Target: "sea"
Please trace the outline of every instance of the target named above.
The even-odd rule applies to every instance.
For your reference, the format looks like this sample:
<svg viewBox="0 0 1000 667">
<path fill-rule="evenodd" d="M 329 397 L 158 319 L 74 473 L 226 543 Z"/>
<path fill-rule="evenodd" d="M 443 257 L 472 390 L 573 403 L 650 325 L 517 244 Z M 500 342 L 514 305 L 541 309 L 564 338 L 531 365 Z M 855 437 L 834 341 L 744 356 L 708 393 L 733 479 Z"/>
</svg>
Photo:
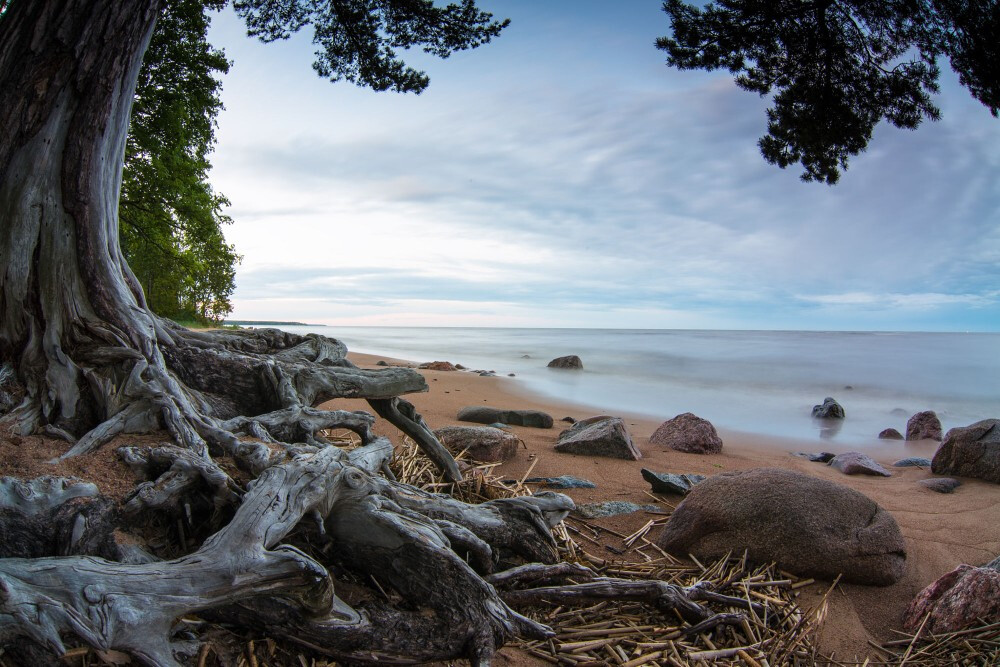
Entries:
<svg viewBox="0 0 1000 667">
<path fill-rule="evenodd" d="M 300 333 L 314 332 L 342 340 L 350 350 L 419 362 L 441 360 L 495 373 L 525 391 L 593 408 L 595 414 L 619 412 L 665 420 L 689 411 L 726 430 L 860 447 L 878 447 L 877 433 L 890 426 L 904 433 L 908 417 L 919 411 L 935 410 L 945 430 L 1000 416 L 1000 333 L 647 330 L 531 328 L 346 327 L 284 326 L 280 328 Z M 831 396 L 845 408 L 845 420 L 819 420 L 811 418 L 812 407 Z M 567 354 L 581 357 L 582 372 L 547 368 L 548 361 Z"/>
</svg>

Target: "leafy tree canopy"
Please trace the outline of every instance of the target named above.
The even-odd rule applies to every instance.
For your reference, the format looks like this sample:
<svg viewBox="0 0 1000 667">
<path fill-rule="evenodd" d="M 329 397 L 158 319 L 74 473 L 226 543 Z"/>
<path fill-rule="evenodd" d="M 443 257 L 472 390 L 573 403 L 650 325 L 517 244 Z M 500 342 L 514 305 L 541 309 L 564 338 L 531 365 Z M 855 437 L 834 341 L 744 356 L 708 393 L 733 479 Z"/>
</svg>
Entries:
<svg viewBox="0 0 1000 667">
<path fill-rule="evenodd" d="M 223 7 L 224 1 L 176 0 L 165 5 L 143 62 L 131 116 L 119 211 L 121 245 L 130 266 L 144 288 L 148 305 L 158 314 L 180 320 L 218 320 L 232 310 L 229 298 L 234 289 L 235 267 L 240 258 L 225 240 L 220 227 L 232 221 L 222 211 L 229 202 L 208 184 L 209 154 L 215 142 L 216 119 L 223 106 L 220 98 L 221 84 L 214 74 L 228 72 L 229 64 L 224 55 L 205 40 L 210 21 L 205 11 Z"/>
<path fill-rule="evenodd" d="M 926 117 L 935 120 L 941 115 L 931 96 L 938 92 L 939 62 L 947 57 L 963 85 L 996 116 L 1000 110 L 1000 4 L 994 1 L 940 0 L 721 0 L 701 8 L 676 0 L 663 3 L 672 25 L 672 36 L 657 39 L 657 47 L 668 52 L 667 63 L 680 69 L 729 69 L 739 87 L 763 96 L 773 94 L 773 105 L 767 111 L 767 134 L 758 141 L 764 159 L 783 168 L 801 162 L 803 180 L 836 183 L 849 158 L 866 149 L 875 127 L 883 118 L 898 128 L 915 129 Z"/>
</svg>

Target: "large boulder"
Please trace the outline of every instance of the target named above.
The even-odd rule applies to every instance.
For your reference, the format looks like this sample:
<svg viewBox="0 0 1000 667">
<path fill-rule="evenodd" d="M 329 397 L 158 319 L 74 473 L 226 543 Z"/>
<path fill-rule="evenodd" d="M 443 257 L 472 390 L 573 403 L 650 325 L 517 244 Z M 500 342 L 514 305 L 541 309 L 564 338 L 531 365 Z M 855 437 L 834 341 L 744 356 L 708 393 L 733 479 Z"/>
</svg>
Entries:
<svg viewBox="0 0 1000 667">
<path fill-rule="evenodd" d="M 924 411 L 915 414 L 908 419 L 906 427 L 906 440 L 911 441 L 929 439 L 938 441 L 942 441 L 942 426 L 938 417 L 934 411 Z"/>
<path fill-rule="evenodd" d="M 889 585 L 899 580 L 904 572 L 906 559 L 905 544 L 897 523 L 891 515 L 868 497 L 844 485 L 784 469 L 760 468 L 718 474 L 696 485 L 673 513 L 657 541 L 659 546 L 678 557 L 692 554 L 698 558 L 711 559 L 746 551 L 750 560 L 756 563 L 776 562 L 781 568 L 802 576 L 832 579 L 842 573 L 844 581 L 875 585 Z"/>
<path fill-rule="evenodd" d="M 989 419 L 978 422 L 966 427 L 953 428 L 949 430 L 945 439 L 939 447 L 932 460 L 932 471 L 939 475 L 962 476 L 982 479 L 1000 484 L 1000 419 Z"/>
<path fill-rule="evenodd" d="M 582 369 L 583 367 L 582 361 L 578 355 L 569 355 L 567 356 L 559 357 L 552 360 L 547 364 L 547 367 L 562 369 Z"/>
<path fill-rule="evenodd" d="M 575 422 L 570 428 L 560 433 L 555 449 L 559 452 L 633 460 L 641 459 L 642 455 L 633 442 L 621 417 L 596 416 Z"/>
<path fill-rule="evenodd" d="M 650 438 L 650 444 L 657 446 L 664 446 L 677 451 L 701 454 L 713 454 L 721 452 L 723 443 L 715 428 L 710 422 L 691 413 L 683 413 L 661 424 L 654 432 Z"/>
<path fill-rule="evenodd" d="M 837 455 L 829 461 L 828 465 L 848 475 L 863 474 L 868 475 L 889 477 L 892 474 L 873 459 L 867 455 L 859 452 L 848 452 Z"/>
<path fill-rule="evenodd" d="M 821 405 L 815 405 L 812 409 L 812 417 L 820 419 L 844 419 L 846 415 L 844 408 L 832 397 L 826 397 Z"/>
<path fill-rule="evenodd" d="M 468 458 L 477 461 L 491 463 L 497 463 L 509 460 L 514 457 L 521 442 L 517 436 L 501 429 L 488 426 L 477 427 L 461 426 L 449 426 L 435 430 L 434 435 L 454 456 L 466 450 Z"/>
<path fill-rule="evenodd" d="M 551 416 L 543 412 L 535 410 L 511 410 L 499 409 L 486 406 L 468 406 L 462 408 L 457 415 L 457 420 L 486 424 L 492 424 L 496 423 L 539 428 L 552 428 L 554 421 Z"/>
<path fill-rule="evenodd" d="M 911 632 L 916 631 L 928 616 L 923 632 L 936 633 L 948 633 L 979 625 L 1000 622 L 1000 572 L 990 567 L 974 567 L 964 563 L 928 586 L 915 597 L 904 614 L 904 628 Z"/>
</svg>

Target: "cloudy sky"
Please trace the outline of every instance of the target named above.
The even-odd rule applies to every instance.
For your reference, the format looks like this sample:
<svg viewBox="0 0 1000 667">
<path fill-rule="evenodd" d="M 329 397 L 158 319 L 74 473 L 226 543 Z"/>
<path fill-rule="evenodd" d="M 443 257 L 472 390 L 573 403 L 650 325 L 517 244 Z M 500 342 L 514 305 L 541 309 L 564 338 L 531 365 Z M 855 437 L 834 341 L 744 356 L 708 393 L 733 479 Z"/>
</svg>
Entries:
<svg viewBox="0 0 1000 667">
<path fill-rule="evenodd" d="M 939 101 L 944 119 L 911 132 L 880 125 L 867 152 L 854 160 L 837 187 L 800 182 L 798 169 L 781 170 L 762 161 L 755 143 L 764 130 L 766 101 L 736 88 L 726 74 L 670 70 L 653 42 L 670 30 L 658 0 L 488 1 L 479 4 L 513 23 L 494 44 L 441 61 L 416 55 L 412 60 L 431 75 L 431 87 L 420 96 L 378 93 L 324 81 L 313 73 L 311 33 L 268 46 L 245 37 L 245 28 L 230 10 L 216 17 L 210 39 L 236 63 L 226 78 L 212 181 L 233 203 L 227 237 L 245 257 L 237 275 L 233 318 L 291 320 L 341 325 L 1000 331 L 1000 124 L 946 72 Z"/>
</svg>

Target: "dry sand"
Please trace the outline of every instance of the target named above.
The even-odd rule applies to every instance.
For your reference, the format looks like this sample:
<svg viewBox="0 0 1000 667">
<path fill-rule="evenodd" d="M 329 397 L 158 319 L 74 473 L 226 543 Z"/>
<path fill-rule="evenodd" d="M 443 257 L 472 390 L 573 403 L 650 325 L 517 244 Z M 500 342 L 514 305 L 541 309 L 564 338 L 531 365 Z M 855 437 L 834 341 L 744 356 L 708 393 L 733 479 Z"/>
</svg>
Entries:
<svg viewBox="0 0 1000 667">
<path fill-rule="evenodd" d="M 511 409 L 539 409 L 551 414 L 557 423 L 553 429 L 511 428 L 526 444 L 514 459 L 497 469 L 501 475 L 520 480 L 531 467 L 531 477 L 573 475 L 594 481 L 598 488 L 563 490 L 578 502 L 624 500 L 646 505 L 654 502 L 639 471 L 644 467 L 661 472 L 712 474 L 723 471 L 760 467 L 782 467 L 845 484 L 865 494 L 891 512 L 899 524 L 907 543 L 907 570 L 902 580 L 888 588 L 841 584 L 830 598 L 829 614 L 819 637 L 820 651 L 841 660 L 865 659 L 869 641 L 879 642 L 897 638 L 892 631 L 901 627 L 901 614 L 918 591 L 961 563 L 980 565 L 1000 555 L 1000 486 L 966 478 L 954 494 L 938 494 L 918 485 L 918 480 L 933 477 L 929 469 L 892 468 L 892 478 L 843 475 L 835 469 L 790 455 L 797 451 L 847 451 L 827 443 L 796 441 L 728 431 L 720 432 L 725 447 L 720 455 L 687 454 L 649 446 L 648 437 L 661 422 L 676 415 L 666 406 L 661 420 L 616 413 L 627 421 L 631 436 L 645 457 L 638 462 L 557 453 L 553 448 L 566 416 L 581 419 L 596 414 L 594 410 L 529 394 L 512 377 L 482 377 L 472 372 L 424 371 L 430 391 L 407 396 L 432 428 L 456 424 L 458 409 L 472 404 Z M 893 461 L 909 456 L 932 457 L 938 443 L 888 441 L 877 450 L 867 452 L 888 468 Z M 627 534 L 642 526 L 651 517 L 639 513 L 604 519 L 599 523 Z M 376 360 L 389 358 L 351 353 L 352 360 L 360 366 L 374 368 Z M 806 606 L 815 602 L 827 588 L 813 585 L 801 599 Z M 400 433 L 380 420 L 380 432 L 396 442 Z M 359 401 L 335 401 L 339 408 L 364 409 Z M 534 664 L 505 649 L 510 664 Z"/>
</svg>

